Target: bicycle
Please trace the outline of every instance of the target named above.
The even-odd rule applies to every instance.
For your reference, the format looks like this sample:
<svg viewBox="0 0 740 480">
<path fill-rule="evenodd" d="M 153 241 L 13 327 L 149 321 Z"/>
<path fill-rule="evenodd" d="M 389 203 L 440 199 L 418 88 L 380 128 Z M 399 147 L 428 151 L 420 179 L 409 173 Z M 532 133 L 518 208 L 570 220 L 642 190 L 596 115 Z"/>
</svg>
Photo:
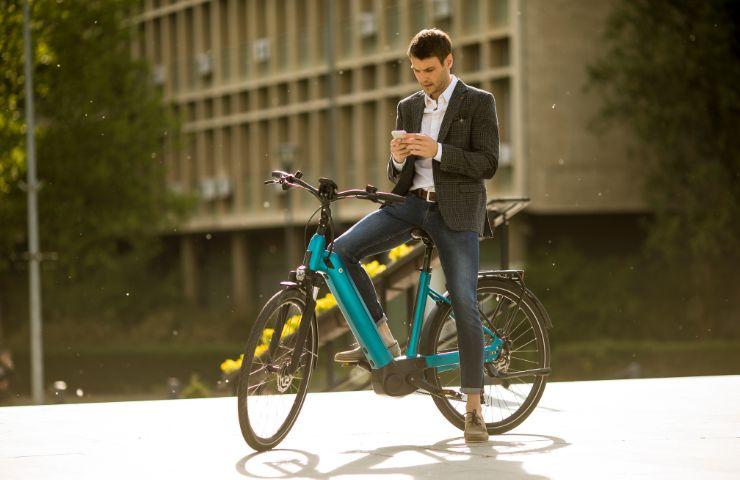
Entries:
<svg viewBox="0 0 740 480">
<path fill-rule="evenodd" d="M 374 322 L 339 256 L 332 249 L 334 232 L 330 206 L 333 202 L 348 198 L 364 199 L 382 204 L 403 202 L 406 198 L 390 193 L 380 192 L 373 186 L 339 192 L 334 181 L 322 177 L 317 188 L 301 180 L 302 174 L 272 171 L 273 179 L 263 183 L 306 190 L 319 200 L 321 213 L 317 229 L 309 242 L 302 265 L 290 272 L 289 280 L 280 282 L 283 288 L 266 303 L 258 315 L 246 344 L 237 384 L 238 414 L 242 434 L 248 445 L 258 451 L 270 450 L 283 440 L 293 426 L 305 399 L 310 376 L 316 364 L 318 345 L 318 327 L 314 310 L 320 286 L 326 283 L 368 360 L 357 364 L 371 373 L 372 389 L 380 395 L 403 396 L 416 392 L 430 395 L 443 416 L 455 426 L 463 431 L 466 395 L 456 390 L 459 385 L 459 356 L 452 304 L 448 296 L 430 288 L 433 242 L 427 234 L 417 228 L 411 235 L 425 244 L 425 250 L 406 353 L 394 359 L 385 347 Z M 551 370 L 548 330 L 552 325 L 544 306 L 525 285 L 523 270 L 487 270 L 479 272 L 477 294 L 484 334 L 484 390 L 481 394 L 484 417 L 489 434 L 499 434 L 511 430 L 527 418 L 539 402 Z M 436 303 L 425 322 L 423 318 L 428 297 Z"/>
</svg>

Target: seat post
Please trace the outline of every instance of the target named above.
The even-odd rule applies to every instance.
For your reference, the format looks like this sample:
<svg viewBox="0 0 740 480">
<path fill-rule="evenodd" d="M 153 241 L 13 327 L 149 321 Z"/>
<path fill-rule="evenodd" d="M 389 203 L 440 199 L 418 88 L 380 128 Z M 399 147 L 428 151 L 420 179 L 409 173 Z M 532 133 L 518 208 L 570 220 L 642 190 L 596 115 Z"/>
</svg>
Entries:
<svg viewBox="0 0 740 480">
<path fill-rule="evenodd" d="M 423 264 L 421 271 L 429 273 L 431 270 L 430 266 L 432 253 L 433 253 L 434 243 L 431 238 L 426 232 L 421 229 L 416 228 L 411 231 L 412 238 L 418 239 L 422 241 L 425 246 L 425 250 Z"/>
<path fill-rule="evenodd" d="M 425 242 L 425 250 L 422 267 L 421 271 L 425 272 L 430 273 L 431 271 L 430 265 L 434 247 L 433 245 L 427 244 Z"/>
</svg>

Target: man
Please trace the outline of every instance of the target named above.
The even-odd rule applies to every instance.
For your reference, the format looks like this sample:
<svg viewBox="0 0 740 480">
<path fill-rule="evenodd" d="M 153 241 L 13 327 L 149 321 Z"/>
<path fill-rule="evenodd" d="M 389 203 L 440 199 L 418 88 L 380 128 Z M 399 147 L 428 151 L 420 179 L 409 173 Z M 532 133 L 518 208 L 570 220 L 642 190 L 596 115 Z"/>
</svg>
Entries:
<svg viewBox="0 0 740 480">
<path fill-rule="evenodd" d="M 482 415 L 480 396 L 483 385 L 483 336 L 476 295 L 479 260 L 479 235 L 492 236 L 486 212 L 486 193 L 483 180 L 492 178 L 497 168 L 499 141 L 495 102 L 492 94 L 466 85 L 450 73 L 453 63 L 450 40 L 447 34 L 437 29 L 427 29 L 419 32 L 412 40 L 407 52 L 415 77 L 423 89 L 402 100 L 397 107 L 396 128 L 410 133 L 390 142 L 389 177 L 396 184 L 392 192 L 406 197 L 406 202 L 382 207 L 363 218 L 334 242 L 335 250 L 341 257 L 375 321 L 386 346 L 394 357 L 401 354 L 398 343 L 392 336 L 372 282 L 359 263 L 362 258 L 383 252 L 409 240 L 411 229 L 422 228 L 431 236 L 437 248 L 451 298 L 458 334 L 462 392 L 467 394 L 465 441 L 486 441 L 488 437 Z M 364 359 L 360 346 L 352 350 L 336 353 L 335 361 L 354 362 Z"/>
</svg>

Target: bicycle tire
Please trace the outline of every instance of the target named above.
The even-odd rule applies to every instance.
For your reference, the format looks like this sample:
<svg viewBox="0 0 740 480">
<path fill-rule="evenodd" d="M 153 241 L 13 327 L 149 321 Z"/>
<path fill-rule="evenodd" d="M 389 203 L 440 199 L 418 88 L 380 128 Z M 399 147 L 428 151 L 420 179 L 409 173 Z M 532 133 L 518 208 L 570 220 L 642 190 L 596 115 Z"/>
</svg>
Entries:
<svg viewBox="0 0 740 480">
<path fill-rule="evenodd" d="M 484 390 L 491 399 L 496 398 L 499 406 L 483 404 L 483 412 L 489 434 L 499 434 L 509 431 L 523 422 L 532 412 L 537 405 L 544 391 L 547 377 L 532 374 L 530 387 L 525 397 L 521 392 L 512 393 L 512 396 L 524 397 L 524 401 L 513 411 L 507 405 L 512 402 L 503 397 L 505 392 L 499 392 L 494 388 L 500 386 L 506 390 L 511 390 L 512 384 L 525 383 L 519 379 L 513 379 L 509 382 L 496 379 L 485 369 L 490 368 L 491 363 L 484 365 Z M 452 307 L 446 303 L 438 305 L 430 315 L 422 334 L 422 353 L 427 355 L 457 349 L 457 334 L 450 331 L 455 322 L 450 315 Z M 527 290 L 517 308 L 523 312 L 531 329 L 533 338 L 523 340 L 535 341 L 537 346 L 536 355 L 523 359 L 529 368 L 550 368 L 550 352 L 547 323 L 534 296 Z M 497 277 L 481 276 L 478 280 L 477 296 L 480 301 L 482 295 L 499 296 L 498 302 L 504 305 L 503 298 L 515 306 L 523 288 L 514 281 Z M 464 403 L 447 398 L 433 396 L 433 401 L 444 417 L 457 428 L 464 430 Z M 449 375 L 450 371 L 441 373 L 435 368 L 425 370 L 426 380 L 437 387 L 448 388 L 459 387 L 459 368 L 453 371 L 457 376 L 457 380 Z M 497 317 L 489 320 L 499 330 L 504 325 L 495 325 L 499 319 L 497 313 L 481 312 Z M 496 409 L 509 412 L 507 416 L 494 414 Z M 509 334 L 522 336 L 512 327 Z M 509 352 L 522 352 L 515 350 L 517 345 L 511 345 Z M 450 338 L 454 338 L 454 344 L 450 344 Z M 524 320 L 515 327 L 519 329 Z M 454 401 L 460 408 L 455 408 Z M 440 348 L 443 343 L 446 348 Z M 529 364 L 536 360 L 536 364 Z"/>
<path fill-rule="evenodd" d="M 315 315 L 311 315 L 310 329 L 303 346 L 298 369 L 294 376 L 285 374 L 285 369 L 296 346 L 290 344 L 298 337 L 289 330 L 297 332 L 299 323 L 305 321 L 300 314 L 296 323 L 294 315 L 304 312 L 307 294 L 299 288 L 288 288 L 277 293 L 264 305 L 253 326 L 246 344 L 238 379 L 237 393 L 239 422 L 242 434 L 247 444 L 258 452 L 273 448 L 282 441 L 291 429 L 301 409 L 306 396 L 311 373 L 315 367 L 318 347 L 318 330 Z M 284 326 L 280 328 L 281 334 L 274 352 L 275 358 L 270 357 L 268 346 L 281 320 Z M 280 403 L 284 407 L 285 415 L 275 414 Z M 275 408 L 270 404 L 271 396 L 276 398 Z"/>
</svg>

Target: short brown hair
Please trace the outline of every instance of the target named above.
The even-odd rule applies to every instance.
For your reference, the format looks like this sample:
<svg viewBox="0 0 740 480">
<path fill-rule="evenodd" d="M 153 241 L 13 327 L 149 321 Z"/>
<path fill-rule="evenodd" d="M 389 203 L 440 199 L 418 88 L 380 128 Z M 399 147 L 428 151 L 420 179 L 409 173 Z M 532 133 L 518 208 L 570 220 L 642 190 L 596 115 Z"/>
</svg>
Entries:
<svg viewBox="0 0 740 480">
<path fill-rule="evenodd" d="M 422 60 L 433 56 L 438 58 L 442 65 L 447 56 L 451 53 L 452 49 L 450 37 L 444 31 L 434 28 L 422 30 L 415 35 L 410 44 L 407 51 L 407 56 L 416 58 Z"/>
</svg>

